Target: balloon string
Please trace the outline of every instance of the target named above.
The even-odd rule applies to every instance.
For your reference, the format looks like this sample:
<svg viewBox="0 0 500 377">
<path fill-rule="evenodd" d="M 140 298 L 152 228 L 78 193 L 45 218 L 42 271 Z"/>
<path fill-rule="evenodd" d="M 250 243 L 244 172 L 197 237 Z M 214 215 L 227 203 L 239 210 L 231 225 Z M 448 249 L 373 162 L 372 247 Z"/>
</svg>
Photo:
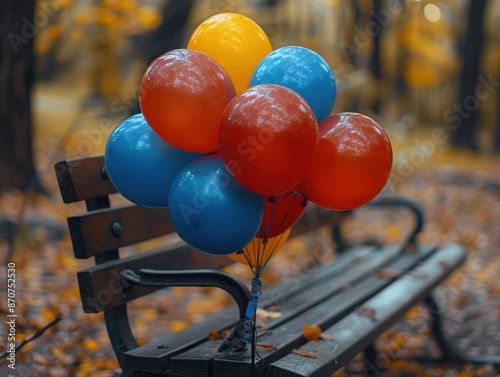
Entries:
<svg viewBox="0 0 500 377">
<path fill-rule="evenodd" d="M 240 250 L 246 260 L 246 261 L 252 272 L 254 276 L 257 276 L 257 272 L 256 267 L 254 268 L 253 264 L 249 256 L 243 251 L 245 250 Z"/>
<path fill-rule="evenodd" d="M 276 243 L 272 248 L 271 252 L 266 260 L 260 267 L 260 271 L 262 271 L 266 266 L 277 251 L 277 247 L 280 242 L 284 236 L 284 232 L 279 235 L 279 239 L 276 242 Z"/>
<path fill-rule="evenodd" d="M 303 199 L 301 203 L 299 205 L 303 207 L 305 207 L 307 204 L 308 199 L 307 198 L 304 194 L 298 191 L 292 191 L 287 193 L 283 199 L 284 200 L 290 195 L 301 196 Z M 279 223 L 277 230 L 279 232 L 281 232 L 283 224 L 284 224 L 289 214 L 290 210 L 290 208 L 285 214 Z M 276 203 L 275 208 L 275 209 L 270 222 L 272 224 L 274 223 L 274 219 L 277 207 Z M 292 201 L 292 205 L 294 205 L 296 201 Z M 268 235 L 270 231 L 271 230 L 269 230 Z"/>
<path fill-rule="evenodd" d="M 273 246 L 267 243 L 269 239 L 268 237 L 274 224 L 277 211 L 277 198 L 274 196 L 270 196 L 268 201 L 275 204 L 272 207 L 269 224 L 267 228 L 259 231 L 262 235 L 263 242 L 256 241 L 254 238 L 253 242 L 258 242 L 258 246 L 254 244 L 254 250 L 257 249 L 257 257 L 255 271 L 252 268 L 252 272 L 258 277 L 269 261 L 275 254 L 277 246 L 283 235 L 282 228 L 288 216 L 290 211 L 288 210 L 278 224 L 277 231 L 281 235 L 277 243 Z M 291 191 L 284 196 L 283 200 L 290 195 L 301 196 L 302 200 L 299 205 L 303 207 L 307 206 L 308 198 L 303 193 L 296 191 Z M 271 251 L 264 260 L 266 248 L 272 247 Z M 291 204 L 295 204 L 294 200 Z"/>
<path fill-rule="evenodd" d="M 256 325 L 256 318 L 257 306 L 261 299 L 262 293 L 262 282 L 257 276 L 252 279 L 251 285 L 250 298 L 245 314 L 244 323 L 243 321 L 242 339 L 244 342 L 249 343 L 253 341 Z"/>
</svg>

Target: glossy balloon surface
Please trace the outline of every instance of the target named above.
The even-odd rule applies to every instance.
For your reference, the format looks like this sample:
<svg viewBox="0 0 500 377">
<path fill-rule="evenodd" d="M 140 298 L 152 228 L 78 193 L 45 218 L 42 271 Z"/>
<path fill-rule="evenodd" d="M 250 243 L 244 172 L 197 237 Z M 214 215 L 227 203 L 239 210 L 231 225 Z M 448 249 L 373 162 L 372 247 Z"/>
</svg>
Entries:
<svg viewBox="0 0 500 377">
<path fill-rule="evenodd" d="M 112 133 L 108 139 L 105 151 L 105 163 L 108 175 L 111 181 L 122 195 L 129 200 L 139 205 L 151 207 L 167 207 L 169 190 L 173 181 L 179 172 L 187 165 L 197 159 L 206 155 L 186 152 L 171 146 L 154 133 L 140 113 L 123 121 Z"/>
<path fill-rule="evenodd" d="M 271 44 L 267 36 L 260 26 L 249 18 L 240 14 L 232 13 L 220 13 L 209 18 L 200 24 L 193 32 L 188 42 L 187 48 L 203 52 L 210 56 L 222 66 L 229 75 L 235 87 L 237 94 L 241 93 L 248 88 L 251 76 L 256 67 L 262 58 L 272 51 Z"/>
<path fill-rule="evenodd" d="M 210 156 L 194 162 L 183 169 L 174 180 L 169 197 L 169 212 L 172 223 L 178 234 L 185 242 L 198 249 L 207 253 L 225 255 L 241 249 L 249 243 L 258 231 L 263 216 L 264 197 L 249 191 L 236 182 L 226 169 L 220 156 Z"/>
<path fill-rule="evenodd" d="M 212 59 L 201 52 L 184 49 L 177 49 L 164 54 L 151 63 L 143 75 L 140 86 L 140 106 L 145 118 L 158 135 L 170 144 L 180 149 L 191 152 L 206 153 L 215 151 L 218 147 L 218 137 L 217 130 L 220 117 L 227 104 L 235 95 L 234 88 L 226 72 Z"/>
<path fill-rule="evenodd" d="M 238 182 L 252 191 L 265 195 L 271 195 L 289 191 L 297 185 L 307 170 L 316 153 L 318 138 L 317 124 L 313 112 L 304 99 L 295 92 L 283 86 L 263 84 L 255 86 L 234 98 L 226 108 L 221 118 L 219 129 L 220 136 L 219 151 L 228 169 Z"/>
<path fill-rule="evenodd" d="M 286 46 L 275 50 L 269 54 L 259 63 L 252 76 L 250 83 L 251 86 L 261 84 L 276 84 L 285 86 L 295 91 L 303 97 L 308 103 L 312 109 L 318 122 L 330 115 L 333 109 L 336 97 L 336 81 L 333 73 L 327 62 L 317 53 L 309 49 L 298 46 Z"/>
<path fill-rule="evenodd" d="M 325 208 L 333 210 L 348 210 L 364 205 L 375 197 L 384 187 L 389 177 L 392 165 L 392 150 L 390 140 L 382 127 L 369 117 L 355 113 L 341 113 L 329 117 L 319 124 L 320 139 L 316 159 L 300 185 L 302 192 L 314 203 Z"/>
<path fill-rule="evenodd" d="M 264 267 L 267 262 L 276 255 L 288 239 L 290 232 L 290 228 L 283 233 L 275 237 L 263 239 L 263 238 L 256 237 L 243 249 L 244 253 L 233 253 L 228 256 L 240 263 L 250 265 L 254 271 L 259 273 Z"/>
</svg>

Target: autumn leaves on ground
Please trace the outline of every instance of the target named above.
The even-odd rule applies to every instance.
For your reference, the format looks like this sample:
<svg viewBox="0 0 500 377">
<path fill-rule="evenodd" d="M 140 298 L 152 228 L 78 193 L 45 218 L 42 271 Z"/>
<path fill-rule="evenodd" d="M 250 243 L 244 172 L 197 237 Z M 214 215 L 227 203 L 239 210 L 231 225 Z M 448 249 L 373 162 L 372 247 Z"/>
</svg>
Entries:
<svg viewBox="0 0 500 377">
<path fill-rule="evenodd" d="M 6 256 L 16 265 L 16 342 L 26 339 L 58 317 L 63 318 L 46 330 L 44 334 L 29 342 L 17 352 L 16 372 L 24 376 L 111 376 L 118 367 L 100 314 L 83 314 L 75 275 L 76 271 L 89 265 L 90 261 L 78 261 L 73 257 L 66 225 L 67 216 L 84 210 L 78 205 L 64 205 L 58 195 L 52 164 L 63 157 L 56 146 L 47 141 L 37 147 L 41 176 L 50 195 L 45 196 L 14 193 L 4 194 L 0 201 L 1 224 L 10 224 L 15 236 L 12 240 L 2 238 L 0 245 L 2 258 L 1 281 L 6 282 Z M 386 194 L 404 195 L 419 202 L 426 213 L 426 225 L 419 241 L 431 243 L 457 242 L 467 246 L 469 258 L 465 265 L 438 289 L 436 296 L 445 309 L 446 331 L 456 345 L 472 354 L 500 354 L 500 293 L 497 282 L 500 267 L 500 165 L 497 157 L 483 157 L 455 152 L 438 151 L 429 163 L 404 177 L 400 174 L 390 182 Z M 141 344 L 159 335 L 181 330 L 231 302 L 230 298 L 217 289 L 174 288 L 162 291 L 133 303 L 130 312 L 134 333 Z M 426 311 L 420 306 L 409 312 L 406 318 L 381 337 L 378 345 L 388 369 L 386 376 L 495 376 L 494 370 L 488 365 L 480 367 L 416 363 L 412 358 L 420 354 L 438 353 L 429 333 Z M 387 212 L 363 207 L 347 219 L 346 230 L 350 242 L 358 243 L 363 240 L 376 238 L 387 244 L 402 240 L 413 221 L 403 212 Z M 264 278 L 266 285 L 277 281 L 286 274 L 304 272 L 301 262 L 312 247 L 329 247 L 327 242 L 321 241 L 324 231 L 315 239 L 298 239 L 288 242 L 267 268 Z M 339 372 L 340 376 L 354 375 L 360 371 L 362 358 L 358 357 Z M 248 282 L 251 276 L 247 266 L 239 265 L 229 271 Z M 268 316 L 279 315 L 279 311 L 259 313 L 258 324 L 263 324 Z M 0 364 L 0 375 L 8 375 L 7 362 L 4 358 Z M 307 333 L 319 342 L 327 341 L 310 328 Z M 6 339 L 6 326 L 1 326 L 0 339 Z M 5 317 L 8 307 L 2 303 L 0 314 Z"/>
</svg>

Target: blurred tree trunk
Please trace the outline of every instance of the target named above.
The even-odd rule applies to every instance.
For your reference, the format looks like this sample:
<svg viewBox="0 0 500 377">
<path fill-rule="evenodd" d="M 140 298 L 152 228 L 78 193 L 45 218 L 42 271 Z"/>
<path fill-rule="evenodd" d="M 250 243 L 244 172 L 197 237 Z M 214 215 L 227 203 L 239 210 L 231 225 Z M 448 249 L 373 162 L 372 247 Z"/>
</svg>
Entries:
<svg viewBox="0 0 500 377">
<path fill-rule="evenodd" d="M 32 147 L 31 96 L 31 90 L 34 79 L 34 63 L 33 42 L 38 28 L 33 24 L 35 0 L 1 0 L 0 5 L 0 147 L 0 191 L 7 191 L 17 189 L 24 191 L 29 190 L 43 191 L 37 176 L 35 168 Z"/>
<path fill-rule="evenodd" d="M 164 9 L 162 22 L 153 34 L 148 42 L 148 47 L 144 54 L 146 60 L 150 63 L 159 56 L 168 51 L 179 48 L 186 48 L 185 43 L 192 30 L 188 30 L 187 25 L 190 12 L 196 0 L 186 0 L 180 1 L 170 0 Z"/>
<path fill-rule="evenodd" d="M 171 0 L 165 5 L 163 12 L 163 18 L 161 23 L 154 32 L 144 37 L 140 37 L 136 42 L 136 47 L 140 54 L 145 60 L 148 65 L 158 57 L 163 54 L 171 50 L 186 47 L 187 39 L 192 31 L 187 27 L 189 15 L 195 3 L 195 0 L 185 0 L 181 1 Z M 141 109 L 137 101 L 131 109 L 131 114 L 139 113 Z"/>
<path fill-rule="evenodd" d="M 452 142 L 455 146 L 467 148 L 474 150 L 478 149 L 475 132 L 479 124 L 479 106 L 471 106 L 469 102 L 476 97 L 476 89 L 480 75 L 480 62 L 485 38 L 484 34 L 483 25 L 484 16 L 487 0 L 469 0 L 468 19 L 468 25 L 462 52 L 463 64 L 460 79 L 458 105 L 456 112 L 459 117 L 460 121 L 452 130 Z"/>
</svg>

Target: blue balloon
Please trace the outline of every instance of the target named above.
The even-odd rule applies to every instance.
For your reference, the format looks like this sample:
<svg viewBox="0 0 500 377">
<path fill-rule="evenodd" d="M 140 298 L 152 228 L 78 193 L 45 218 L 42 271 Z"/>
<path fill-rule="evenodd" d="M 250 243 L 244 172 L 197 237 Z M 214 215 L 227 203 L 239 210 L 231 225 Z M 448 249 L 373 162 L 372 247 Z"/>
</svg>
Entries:
<svg viewBox="0 0 500 377">
<path fill-rule="evenodd" d="M 171 185 L 178 173 L 189 163 L 207 155 L 182 151 L 168 144 L 155 134 L 141 114 L 136 114 L 123 121 L 111 134 L 108 139 L 105 150 L 105 164 L 109 178 L 121 194 L 133 203 L 147 207 L 163 208 L 168 206 L 168 196 Z"/>
<path fill-rule="evenodd" d="M 211 254 L 225 255 L 239 250 L 249 244 L 259 229 L 263 214 L 265 197 L 252 192 L 240 185 L 231 175 L 226 168 L 220 156 L 209 156 L 189 164 L 181 171 L 174 181 L 169 196 L 169 213 L 172 224 L 179 235 L 186 243 L 201 251 Z"/>
<path fill-rule="evenodd" d="M 330 115 L 333 109 L 336 97 L 336 81 L 333 73 L 327 62 L 317 53 L 304 47 L 294 46 L 286 46 L 277 49 L 267 55 L 259 64 L 256 68 L 250 80 L 250 86 L 254 86 L 260 84 L 275 84 L 284 86 L 293 90 L 302 96 L 308 102 L 316 117 L 318 123 Z"/>
</svg>

